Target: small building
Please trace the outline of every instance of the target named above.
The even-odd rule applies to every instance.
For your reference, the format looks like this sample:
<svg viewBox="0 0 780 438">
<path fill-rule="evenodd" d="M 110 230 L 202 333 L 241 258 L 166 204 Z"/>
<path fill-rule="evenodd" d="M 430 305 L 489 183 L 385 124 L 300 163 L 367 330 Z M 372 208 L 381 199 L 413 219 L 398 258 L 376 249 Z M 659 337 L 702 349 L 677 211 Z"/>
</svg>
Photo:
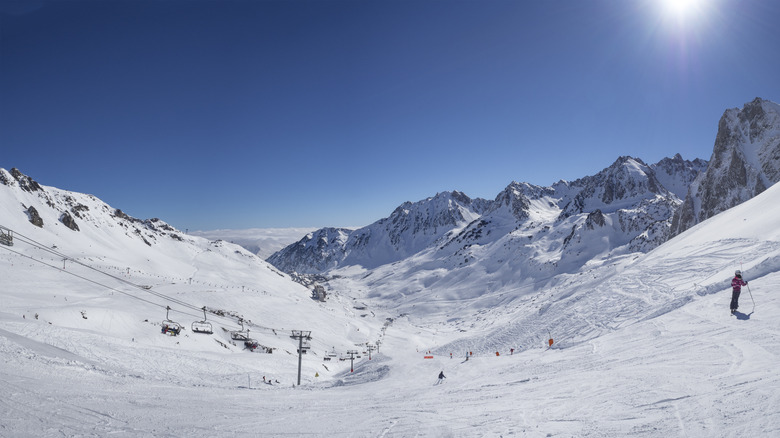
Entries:
<svg viewBox="0 0 780 438">
<path fill-rule="evenodd" d="M 312 290 L 312 299 L 324 302 L 326 299 L 327 294 L 324 287 L 321 285 L 317 285 L 314 288 L 313 292 Z"/>
</svg>

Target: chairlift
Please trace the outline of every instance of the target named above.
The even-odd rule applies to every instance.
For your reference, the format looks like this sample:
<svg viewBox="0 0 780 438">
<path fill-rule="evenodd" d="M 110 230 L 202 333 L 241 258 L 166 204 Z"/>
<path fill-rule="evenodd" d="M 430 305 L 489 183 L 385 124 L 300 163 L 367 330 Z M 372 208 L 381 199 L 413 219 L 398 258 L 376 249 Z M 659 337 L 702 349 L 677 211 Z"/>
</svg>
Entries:
<svg viewBox="0 0 780 438">
<path fill-rule="evenodd" d="M 241 324 L 241 330 L 237 331 L 230 331 L 231 339 L 241 341 L 250 341 L 251 339 L 249 336 L 249 330 L 244 330 L 244 328 L 243 319 L 239 319 L 239 323 Z"/>
<path fill-rule="evenodd" d="M 12 231 L 3 227 L 0 226 L 0 244 L 3 244 L 7 246 L 13 246 L 13 238 Z"/>
<path fill-rule="evenodd" d="M 213 331 L 211 323 L 207 322 L 205 305 L 202 309 L 204 313 L 204 321 L 196 321 L 192 323 L 191 328 L 194 333 L 211 334 L 213 333 Z"/>
<path fill-rule="evenodd" d="M 324 358 L 324 360 L 329 361 L 335 358 L 338 358 L 338 354 L 335 349 L 335 347 L 330 351 L 328 352 Z"/>
<path fill-rule="evenodd" d="M 307 352 L 311 347 L 310 342 L 308 339 L 304 338 L 302 341 L 301 349 L 298 349 L 295 351 L 302 354 L 306 354 Z"/>
<path fill-rule="evenodd" d="M 178 336 L 182 328 L 180 324 L 169 319 L 169 311 L 171 310 L 170 306 L 166 306 L 166 319 L 162 323 L 162 328 L 161 332 L 168 335 L 173 336 Z"/>
</svg>

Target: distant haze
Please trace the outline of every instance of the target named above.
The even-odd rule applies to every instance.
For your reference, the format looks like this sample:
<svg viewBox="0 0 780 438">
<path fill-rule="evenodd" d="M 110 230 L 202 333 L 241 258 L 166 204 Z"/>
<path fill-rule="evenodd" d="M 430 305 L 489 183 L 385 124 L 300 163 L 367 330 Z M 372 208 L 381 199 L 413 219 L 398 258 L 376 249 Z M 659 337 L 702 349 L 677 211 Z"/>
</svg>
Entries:
<svg viewBox="0 0 780 438">
<path fill-rule="evenodd" d="M 219 239 L 240 245 L 264 259 L 281 249 L 299 240 L 309 233 L 315 231 L 315 228 L 253 228 L 251 229 L 222 229 L 202 231 L 193 231 L 188 234 L 202 237 L 213 240 Z"/>
</svg>

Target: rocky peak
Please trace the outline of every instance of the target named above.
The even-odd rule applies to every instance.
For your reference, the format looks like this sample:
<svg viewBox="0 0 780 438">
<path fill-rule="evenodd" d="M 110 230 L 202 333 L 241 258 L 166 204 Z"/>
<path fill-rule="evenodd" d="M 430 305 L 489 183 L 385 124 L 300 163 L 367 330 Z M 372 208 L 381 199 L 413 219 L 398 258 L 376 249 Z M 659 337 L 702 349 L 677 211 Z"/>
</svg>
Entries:
<svg viewBox="0 0 780 438">
<path fill-rule="evenodd" d="M 697 158 L 692 161 L 686 160 L 678 153 L 672 158 L 665 158 L 650 166 L 654 170 L 656 178 L 665 188 L 681 199 L 685 198 L 689 187 L 699 173 L 705 171 L 708 165 L 708 161 Z"/>
<path fill-rule="evenodd" d="M 512 217 L 519 221 L 523 221 L 529 218 L 529 214 L 531 201 L 540 199 L 545 196 L 554 196 L 555 190 L 549 187 L 541 187 L 526 183 L 512 182 L 500 193 L 496 197 L 490 210 L 490 213 L 496 213 L 502 210 L 507 210 Z"/>
<path fill-rule="evenodd" d="M 736 108 L 725 111 L 719 122 L 712 156 L 706 171 L 700 173 L 691 186 L 685 201 L 672 220 L 672 235 L 679 234 L 694 225 L 753 197 L 780 180 L 780 105 L 757 98 L 743 106 L 741 110 Z"/>
<path fill-rule="evenodd" d="M 25 175 L 16 168 L 11 168 L 10 174 L 18 183 L 20 188 L 25 191 L 30 192 L 41 191 L 42 189 L 40 185 L 29 176 Z M 7 181 L 7 177 L 2 177 L 4 185 L 9 185 L 9 181 Z"/>
<path fill-rule="evenodd" d="M 671 193 L 657 180 L 654 170 L 640 159 L 627 156 L 621 156 L 614 163 L 597 174 L 579 179 L 569 184 L 571 188 L 578 189 L 577 194 L 564 207 L 559 219 L 564 219 L 573 215 L 600 209 L 605 212 L 613 212 L 617 210 L 637 203 L 644 199 L 654 198 L 656 195 L 667 196 Z"/>
</svg>

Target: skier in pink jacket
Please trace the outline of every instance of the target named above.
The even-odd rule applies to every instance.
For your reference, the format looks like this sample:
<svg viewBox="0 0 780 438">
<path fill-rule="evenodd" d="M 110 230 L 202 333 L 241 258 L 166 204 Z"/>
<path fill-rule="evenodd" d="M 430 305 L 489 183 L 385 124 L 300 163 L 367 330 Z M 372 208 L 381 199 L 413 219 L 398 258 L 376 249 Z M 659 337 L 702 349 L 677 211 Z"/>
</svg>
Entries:
<svg viewBox="0 0 780 438">
<path fill-rule="evenodd" d="M 735 313 L 738 308 L 738 302 L 739 296 L 741 292 L 741 287 L 746 285 L 749 283 L 742 279 L 742 275 L 740 270 L 737 270 L 731 284 L 733 289 L 732 294 L 732 298 L 730 306 L 731 312 L 732 314 Z"/>
</svg>

